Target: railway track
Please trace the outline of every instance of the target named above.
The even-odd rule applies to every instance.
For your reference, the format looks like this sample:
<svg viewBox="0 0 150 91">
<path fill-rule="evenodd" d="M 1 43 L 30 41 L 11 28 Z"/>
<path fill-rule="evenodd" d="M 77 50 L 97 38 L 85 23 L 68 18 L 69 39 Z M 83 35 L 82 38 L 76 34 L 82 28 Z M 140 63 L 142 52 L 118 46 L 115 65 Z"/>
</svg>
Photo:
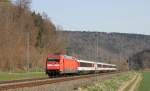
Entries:
<svg viewBox="0 0 150 91">
<path fill-rule="evenodd" d="M 39 78 L 34 78 L 26 79 L 16 80 L 4 81 L 0 81 L 0 85 L 3 84 L 13 83 L 20 82 L 30 81 L 41 80 L 48 79 L 48 77 L 43 77 Z"/>
<path fill-rule="evenodd" d="M 121 74 L 119 73 L 115 73 L 117 72 L 113 73 L 115 72 L 111 73 L 108 73 L 94 74 L 83 75 L 77 76 L 64 77 L 58 78 L 42 78 L 28 79 L 21 80 L 7 81 L 0 82 L 0 91 L 3 90 L 14 89 L 26 87 L 32 87 L 46 84 L 50 84 L 54 83 L 67 81 L 80 79 L 93 77 L 100 76 L 104 76 L 110 74 L 108 75 L 113 74 L 111 75 L 116 74 Z"/>
</svg>

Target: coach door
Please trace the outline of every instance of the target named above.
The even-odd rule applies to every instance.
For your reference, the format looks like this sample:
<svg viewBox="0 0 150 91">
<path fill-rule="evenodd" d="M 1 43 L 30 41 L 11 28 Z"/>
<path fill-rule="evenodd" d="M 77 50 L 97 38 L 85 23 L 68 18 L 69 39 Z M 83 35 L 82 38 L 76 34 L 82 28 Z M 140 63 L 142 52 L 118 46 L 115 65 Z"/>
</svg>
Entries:
<svg viewBox="0 0 150 91">
<path fill-rule="evenodd" d="M 62 56 L 60 56 L 60 73 L 64 73 L 64 59 L 63 61 L 64 57 Z"/>
</svg>

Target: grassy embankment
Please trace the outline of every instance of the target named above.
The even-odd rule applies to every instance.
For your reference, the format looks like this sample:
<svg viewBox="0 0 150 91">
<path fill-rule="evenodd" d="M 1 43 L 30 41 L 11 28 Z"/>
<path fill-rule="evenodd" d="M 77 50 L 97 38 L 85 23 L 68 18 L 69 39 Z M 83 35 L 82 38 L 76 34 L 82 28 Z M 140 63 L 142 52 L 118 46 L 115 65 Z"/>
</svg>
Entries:
<svg viewBox="0 0 150 91">
<path fill-rule="evenodd" d="M 46 77 L 46 76 L 44 72 L 32 72 L 18 73 L 12 73 L 0 72 L 0 81 L 13 80 L 24 79 L 35 78 L 42 77 Z"/>
<path fill-rule="evenodd" d="M 117 91 L 122 84 L 132 79 L 133 77 L 136 73 L 134 72 L 127 72 L 129 73 L 124 73 L 115 77 L 111 78 L 113 79 L 104 80 L 106 81 L 101 81 L 94 83 L 93 82 L 90 86 L 82 87 L 78 90 L 83 91 Z"/>
<path fill-rule="evenodd" d="M 143 72 L 143 78 L 140 84 L 138 91 L 150 91 L 150 72 Z"/>
</svg>

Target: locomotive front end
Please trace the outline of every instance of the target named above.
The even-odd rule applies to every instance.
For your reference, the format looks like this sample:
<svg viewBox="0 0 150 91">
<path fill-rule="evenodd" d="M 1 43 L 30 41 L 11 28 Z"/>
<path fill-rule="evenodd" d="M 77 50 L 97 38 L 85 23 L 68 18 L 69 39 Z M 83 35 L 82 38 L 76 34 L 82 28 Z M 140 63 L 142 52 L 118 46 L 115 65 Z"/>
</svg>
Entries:
<svg viewBox="0 0 150 91">
<path fill-rule="evenodd" d="M 49 55 L 48 56 L 46 62 L 46 72 L 48 75 L 49 76 L 54 76 L 59 75 L 60 71 L 60 57 L 59 56 Z"/>
</svg>

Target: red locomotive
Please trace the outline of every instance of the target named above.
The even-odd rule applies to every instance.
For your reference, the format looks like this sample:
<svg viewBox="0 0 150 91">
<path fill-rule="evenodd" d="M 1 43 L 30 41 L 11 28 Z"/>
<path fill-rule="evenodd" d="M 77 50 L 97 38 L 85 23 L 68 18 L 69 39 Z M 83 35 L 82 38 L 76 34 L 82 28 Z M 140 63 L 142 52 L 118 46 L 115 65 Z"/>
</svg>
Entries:
<svg viewBox="0 0 150 91">
<path fill-rule="evenodd" d="M 83 72 L 85 73 L 94 72 L 109 71 L 113 71 L 117 70 L 116 67 L 116 65 L 103 63 L 99 62 L 95 62 L 83 60 L 78 60 L 77 58 L 70 56 L 59 54 L 49 54 L 46 61 L 46 75 L 47 73 L 49 77 L 63 74 L 68 74 L 79 73 Z"/>
<path fill-rule="evenodd" d="M 79 63 L 78 63 L 76 58 L 70 56 L 57 54 L 49 54 L 47 58 L 46 65 L 46 73 L 50 76 L 52 76 L 53 74 L 53 76 L 61 74 L 74 73 L 78 72 L 77 71 L 77 69 L 79 65 Z"/>
</svg>

